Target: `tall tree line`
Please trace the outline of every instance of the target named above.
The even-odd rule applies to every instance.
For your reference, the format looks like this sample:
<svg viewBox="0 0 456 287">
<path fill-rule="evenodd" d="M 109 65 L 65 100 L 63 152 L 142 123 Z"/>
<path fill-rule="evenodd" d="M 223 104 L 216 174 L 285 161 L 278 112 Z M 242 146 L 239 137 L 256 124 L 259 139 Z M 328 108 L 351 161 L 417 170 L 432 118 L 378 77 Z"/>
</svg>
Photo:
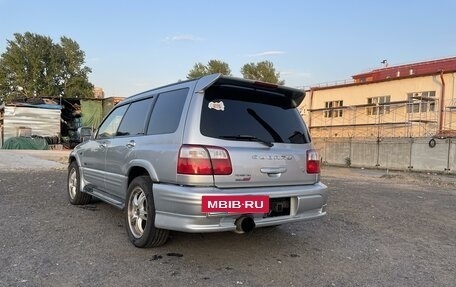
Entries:
<svg viewBox="0 0 456 287">
<path fill-rule="evenodd" d="M 261 61 L 263 62 L 245 64 L 241 69 L 241 73 L 245 79 L 257 80 L 270 83 L 282 85 L 286 82 L 284 80 L 280 80 L 280 73 L 276 71 L 272 62 L 268 61 Z M 224 75 L 231 76 L 231 70 L 228 64 L 222 61 L 218 60 L 210 60 L 206 65 L 202 63 L 196 63 L 191 70 L 187 73 L 187 79 L 192 79 L 215 73 L 220 73 Z"/>
<path fill-rule="evenodd" d="M 54 43 L 50 37 L 40 35 L 28 32 L 22 34 L 16 33 L 13 40 L 8 40 L 6 51 L 0 55 L 0 97 L 5 101 L 15 98 L 52 97 L 79 98 L 89 98 L 93 96 L 93 86 L 88 79 L 88 74 L 91 73 L 91 69 L 85 65 L 85 54 L 80 48 L 79 44 L 75 41 L 67 37 L 62 36 L 59 43 Z"/>
</svg>

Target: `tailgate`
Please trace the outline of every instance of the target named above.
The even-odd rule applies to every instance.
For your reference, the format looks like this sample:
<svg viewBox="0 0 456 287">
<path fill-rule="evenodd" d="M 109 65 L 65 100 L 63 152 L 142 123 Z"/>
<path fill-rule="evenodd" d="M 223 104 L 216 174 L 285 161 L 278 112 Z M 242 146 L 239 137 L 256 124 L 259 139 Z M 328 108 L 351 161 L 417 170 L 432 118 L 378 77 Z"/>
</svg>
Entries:
<svg viewBox="0 0 456 287">
<path fill-rule="evenodd" d="M 231 175 L 222 175 L 214 176 L 214 180 L 215 186 L 222 188 L 241 187 L 256 187 L 267 186 L 294 185 L 313 184 L 319 180 L 316 174 L 307 174 L 306 169 L 306 151 L 310 148 L 310 144 L 294 145 L 294 147 L 289 147 L 292 145 L 282 144 L 276 144 L 271 148 L 261 146 L 259 143 L 246 143 L 251 146 L 248 149 L 245 145 L 241 147 L 225 146 L 230 155 L 233 171 Z"/>
</svg>

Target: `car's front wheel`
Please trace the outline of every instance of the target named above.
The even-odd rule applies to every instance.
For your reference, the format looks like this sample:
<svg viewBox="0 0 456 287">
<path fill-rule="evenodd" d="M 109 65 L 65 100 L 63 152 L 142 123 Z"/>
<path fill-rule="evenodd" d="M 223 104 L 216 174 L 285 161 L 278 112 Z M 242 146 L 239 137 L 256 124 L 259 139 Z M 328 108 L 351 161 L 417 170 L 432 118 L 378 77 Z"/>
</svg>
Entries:
<svg viewBox="0 0 456 287">
<path fill-rule="evenodd" d="M 68 169 L 67 186 L 67 190 L 68 198 L 71 204 L 76 205 L 82 205 L 90 203 L 92 198 L 89 194 L 81 192 L 80 189 L 80 176 L 79 169 L 78 165 L 76 161 L 72 161 L 69 166 Z"/>
<path fill-rule="evenodd" d="M 127 206 L 125 214 L 127 231 L 130 241 L 137 247 L 143 248 L 150 247 L 157 247 L 163 245 L 167 240 L 169 235 L 169 231 L 164 229 L 155 228 L 155 208 L 152 189 L 152 180 L 147 176 L 140 176 L 133 179 L 128 188 L 127 199 Z"/>
</svg>

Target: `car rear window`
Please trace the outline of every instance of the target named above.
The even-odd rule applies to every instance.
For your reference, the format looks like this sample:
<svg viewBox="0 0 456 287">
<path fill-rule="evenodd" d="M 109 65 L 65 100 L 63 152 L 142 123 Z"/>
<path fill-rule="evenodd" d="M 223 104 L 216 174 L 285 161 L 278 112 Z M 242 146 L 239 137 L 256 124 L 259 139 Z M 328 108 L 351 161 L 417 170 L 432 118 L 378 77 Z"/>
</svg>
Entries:
<svg viewBox="0 0 456 287">
<path fill-rule="evenodd" d="M 293 107 L 291 101 L 282 95 L 263 90 L 242 88 L 231 86 L 213 86 L 206 91 L 203 104 L 200 127 L 201 133 L 206 136 L 215 138 L 219 138 L 243 140 L 255 138 L 268 142 L 302 144 L 310 142 L 305 125 L 297 109 Z"/>
</svg>

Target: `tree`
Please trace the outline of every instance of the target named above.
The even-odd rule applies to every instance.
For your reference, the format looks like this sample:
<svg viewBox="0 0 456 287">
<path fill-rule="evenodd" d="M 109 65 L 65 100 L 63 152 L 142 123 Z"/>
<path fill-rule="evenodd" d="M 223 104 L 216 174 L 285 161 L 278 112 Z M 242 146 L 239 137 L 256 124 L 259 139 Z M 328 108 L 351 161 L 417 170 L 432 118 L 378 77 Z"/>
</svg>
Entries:
<svg viewBox="0 0 456 287">
<path fill-rule="evenodd" d="M 245 64 L 241 69 L 241 73 L 245 79 L 248 79 L 261 81 L 275 84 L 284 85 L 285 81 L 280 79 L 280 73 L 276 72 L 272 62 L 268 61 L 261 61 L 263 62 Z"/>
<path fill-rule="evenodd" d="M 78 43 L 66 37 L 61 37 L 62 67 L 61 66 L 60 82 L 63 87 L 63 96 L 70 98 L 88 98 L 93 97 L 93 85 L 88 80 L 88 74 L 91 73 L 91 69 L 84 65 L 85 53 L 80 48 Z"/>
<path fill-rule="evenodd" d="M 18 33 L 14 34 L 14 40 L 8 40 L 6 52 L 3 53 L 0 58 L 0 94 L 5 101 L 17 97 L 24 97 L 28 98 L 37 97 L 59 97 L 57 96 L 69 97 L 88 98 L 93 96 L 93 86 L 88 80 L 88 75 L 92 70 L 84 65 L 84 59 L 85 55 L 76 42 L 66 37 L 61 37 L 61 44 L 55 44 L 50 37 L 40 35 L 28 32 L 22 34 Z"/>
<path fill-rule="evenodd" d="M 229 76 L 231 76 L 231 69 L 230 69 L 228 64 L 222 61 L 216 60 L 210 60 L 207 65 L 205 65 L 201 63 L 196 63 L 193 67 L 189 72 L 187 76 L 187 79 L 192 79 L 201 77 L 207 75 L 218 73 Z"/>
</svg>

